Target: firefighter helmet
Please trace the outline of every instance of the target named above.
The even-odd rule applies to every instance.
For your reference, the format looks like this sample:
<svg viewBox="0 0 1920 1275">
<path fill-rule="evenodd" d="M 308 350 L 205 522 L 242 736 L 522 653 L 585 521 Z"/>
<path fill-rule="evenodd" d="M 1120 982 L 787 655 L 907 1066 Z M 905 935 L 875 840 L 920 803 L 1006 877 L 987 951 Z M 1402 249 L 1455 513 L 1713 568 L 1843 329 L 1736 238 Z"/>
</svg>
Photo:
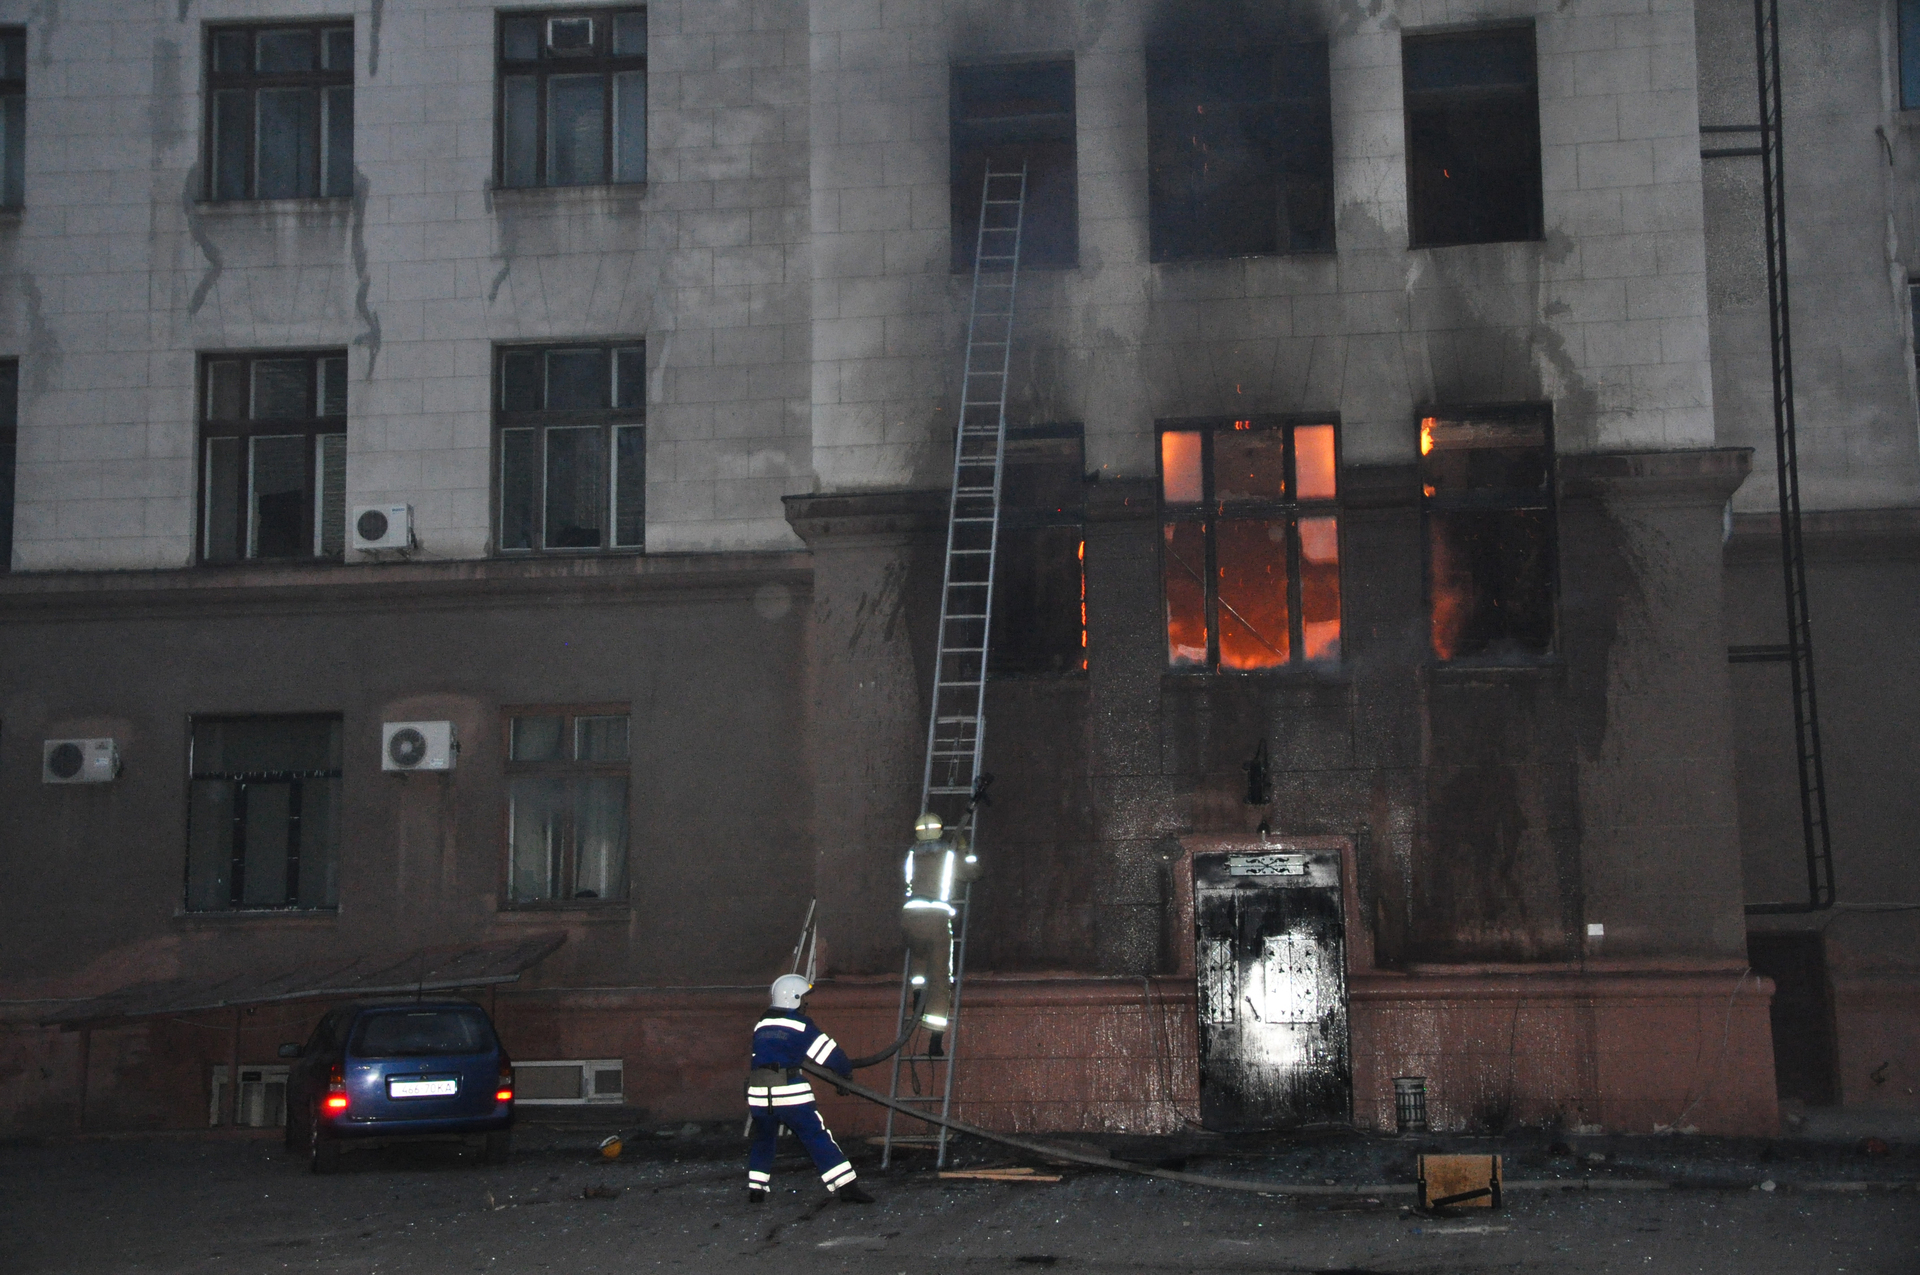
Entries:
<svg viewBox="0 0 1920 1275">
<path fill-rule="evenodd" d="M 797 974 L 789 974 L 778 977 L 771 985 L 771 1007 L 778 1009 L 798 1009 L 802 1000 L 811 990 L 811 983 L 804 977 Z"/>
<path fill-rule="evenodd" d="M 934 841 L 940 838 L 944 830 L 943 822 L 938 815 L 928 812 L 918 817 L 915 823 L 915 836 L 918 841 Z"/>
</svg>

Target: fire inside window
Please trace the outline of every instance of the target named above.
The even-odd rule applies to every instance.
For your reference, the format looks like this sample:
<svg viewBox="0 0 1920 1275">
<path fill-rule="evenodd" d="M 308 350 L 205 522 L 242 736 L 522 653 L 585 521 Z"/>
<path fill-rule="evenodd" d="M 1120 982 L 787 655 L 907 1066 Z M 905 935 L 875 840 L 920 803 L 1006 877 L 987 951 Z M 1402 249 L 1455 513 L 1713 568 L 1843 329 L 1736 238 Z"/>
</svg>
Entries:
<svg viewBox="0 0 1920 1275">
<path fill-rule="evenodd" d="M 1435 412 L 1421 419 L 1420 440 L 1432 651 L 1438 660 L 1495 663 L 1532 660 L 1551 654 L 1554 640 L 1555 541 L 1549 408 L 1530 406 Z"/>
<path fill-rule="evenodd" d="M 953 271 L 971 271 L 980 221 L 982 182 L 990 160 L 996 173 L 1026 166 L 1027 180 L 1020 268 L 1071 268 L 1077 265 L 1077 198 L 1074 65 L 1069 61 L 956 66 L 952 71 L 950 106 L 951 259 Z"/>
<path fill-rule="evenodd" d="M 1406 37 L 1403 48 L 1410 238 L 1414 247 L 1534 240 L 1544 235 L 1538 96 L 1533 29 L 1526 27 L 1446 35 Z"/>
<path fill-rule="evenodd" d="M 1009 430 L 1006 447 L 989 668 L 994 675 L 1069 673 L 1087 668 L 1084 560 L 1084 450 L 1079 425 L 1051 425 Z"/>
<path fill-rule="evenodd" d="M 1272 48 L 1179 48 L 1149 52 L 1147 65 L 1149 137 L 1149 219 L 1152 260 L 1170 261 L 1295 252 L 1330 251 L 1333 247 L 1332 138 L 1327 44 L 1323 41 Z"/>
<path fill-rule="evenodd" d="M 1337 427 L 1331 422 L 1251 419 L 1165 423 L 1160 436 L 1163 578 L 1169 667 L 1178 670 L 1250 672 L 1339 660 L 1341 649 Z"/>
</svg>

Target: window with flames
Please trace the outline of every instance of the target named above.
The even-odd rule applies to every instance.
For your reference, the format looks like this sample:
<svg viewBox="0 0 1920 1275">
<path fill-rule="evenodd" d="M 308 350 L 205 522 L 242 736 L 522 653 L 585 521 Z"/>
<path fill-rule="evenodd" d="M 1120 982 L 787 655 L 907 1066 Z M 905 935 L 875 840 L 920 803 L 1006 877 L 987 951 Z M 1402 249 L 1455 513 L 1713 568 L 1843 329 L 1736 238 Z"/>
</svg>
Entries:
<svg viewBox="0 0 1920 1275">
<path fill-rule="evenodd" d="M 1174 670 L 1252 672 L 1339 661 L 1341 650 L 1338 429 L 1334 422 L 1257 418 L 1164 423 L 1160 436 L 1163 573 L 1168 664 Z"/>
</svg>

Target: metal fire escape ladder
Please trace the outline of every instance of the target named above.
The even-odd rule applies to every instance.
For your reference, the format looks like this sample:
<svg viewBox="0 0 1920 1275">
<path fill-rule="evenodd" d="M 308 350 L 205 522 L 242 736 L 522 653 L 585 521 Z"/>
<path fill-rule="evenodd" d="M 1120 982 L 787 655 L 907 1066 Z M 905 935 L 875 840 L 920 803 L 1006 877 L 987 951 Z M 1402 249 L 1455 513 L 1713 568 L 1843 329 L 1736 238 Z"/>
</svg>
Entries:
<svg viewBox="0 0 1920 1275">
<path fill-rule="evenodd" d="M 957 427 L 941 601 L 920 810 L 940 815 L 946 826 L 974 835 L 979 792 L 983 789 L 985 698 L 1006 429 L 1006 403 L 1027 183 L 1027 164 L 997 172 L 989 162 L 983 179 L 959 417 Z M 912 1044 L 894 1056 L 890 1094 L 896 1101 L 937 1110 L 942 1120 L 950 1119 L 964 978 L 971 883 L 956 898 L 951 1024 L 939 1053 L 929 1044 L 916 1053 Z M 904 1030 L 914 1009 L 911 982 L 903 969 L 898 1023 Z M 889 1164 L 897 1140 L 894 1110 L 888 1110 L 882 1166 Z M 935 1136 L 938 1166 L 944 1167 L 949 1133 L 943 1124 Z M 903 1072 L 913 1093 L 901 1094 Z M 923 1065 L 927 1088 L 920 1091 Z"/>
<path fill-rule="evenodd" d="M 1797 428 L 1792 363 L 1782 120 L 1781 62 L 1778 0 L 1754 0 L 1759 122 L 1757 126 L 1722 126 L 1704 131 L 1758 133 L 1759 147 L 1702 151 L 1705 159 L 1751 154 L 1761 160 L 1779 520 L 1784 591 L 1786 643 L 1729 647 L 1731 663 L 1782 662 L 1789 665 L 1808 894 L 1806 901 L 1747 904 L 1747 914 L 1805 913 L 1832 907 L 1835 888 L 1814 676 L 1797 465 Z"/>
</svg>

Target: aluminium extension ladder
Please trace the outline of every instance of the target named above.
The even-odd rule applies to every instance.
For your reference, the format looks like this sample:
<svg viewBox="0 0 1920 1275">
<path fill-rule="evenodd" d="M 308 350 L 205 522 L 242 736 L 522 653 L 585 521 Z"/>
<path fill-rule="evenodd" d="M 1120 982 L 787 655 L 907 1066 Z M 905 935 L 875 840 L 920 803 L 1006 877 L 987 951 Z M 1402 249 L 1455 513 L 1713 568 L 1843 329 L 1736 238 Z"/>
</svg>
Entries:
<svg viewBox="0 0 1920 1275">
<path fill-rule="evenodd" d="M 985 692 L 1006 431 L 1006 406 L 1012 331 L 1027 186 L 1027 164 L 997 172 L 989 161 L 983 181 L 958 429 L 956 437 L 941 606 L 920 810 L 940 815 L 946 827 L 972 833 L 983 788 Z M 971 889 L 969 882 L 956 900 L 951 1021 L 939 1054 L 917 1032 L 893 1061 L 890 1095 L 897 1101 L 951 1115 Z M 914 1009 L 908 971 L 903 970 L 898 1024 L 904 1029 Z M 894 1110 L 888 1110 L 882 1167 L 889 1164 L 897 1140 Z M 942 1125 L 935 1136 L 938 1167 L 946 1165 L 948 1130 Z M 911 1092 L 901 1093 L 903 1073 Z"/>
</svg>

